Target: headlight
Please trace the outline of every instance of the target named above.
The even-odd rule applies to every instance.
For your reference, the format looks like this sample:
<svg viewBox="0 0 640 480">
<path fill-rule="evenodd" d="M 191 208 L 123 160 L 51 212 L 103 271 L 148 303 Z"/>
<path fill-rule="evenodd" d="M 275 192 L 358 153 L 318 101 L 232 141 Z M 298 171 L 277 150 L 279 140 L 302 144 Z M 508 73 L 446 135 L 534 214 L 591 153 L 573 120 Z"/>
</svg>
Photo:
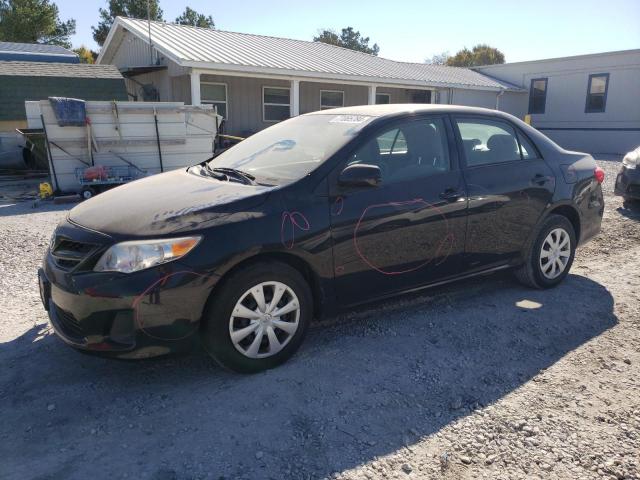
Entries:
<svg viewBox="0 0 640 480">
<path fill-rule="evenodd" d="M 639 165 L 640 165 L 640 149 L 637 149 L 625 155 L 623 159 L 623 164 L 628 168 L 634 168 Z"/>
<path fill-rule="evenodd" d="M 200 236 L 169 239 L 153 240 L 129 241 L 115 244 L 105 252 L 94 267 L 94 271 L 112 271 L 130 273 L 172 261 L 181 258 L 191 251 L 201 241 Z"/>
</svg>

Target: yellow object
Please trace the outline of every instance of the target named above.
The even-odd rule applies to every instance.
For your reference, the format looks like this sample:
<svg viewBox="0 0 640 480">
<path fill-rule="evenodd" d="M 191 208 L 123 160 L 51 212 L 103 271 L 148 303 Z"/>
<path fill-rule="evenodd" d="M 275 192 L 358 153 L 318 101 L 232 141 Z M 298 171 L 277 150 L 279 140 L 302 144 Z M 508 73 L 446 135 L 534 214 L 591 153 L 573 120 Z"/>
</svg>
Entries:
<svg viewBox="0 0 640 480">
<path fill-rule="evenodd" d="M 531 116 L 530 114 L 526 114 L 524 118 L 524 122 L 528 124 L 529 125 L 531 125 Z"/>
<path fill-rule="evenodd" d="M 199 242 L 199 238 L 186 238 L 186 239 L 179 241 L 175 243 L 171 244 L 172 254 L 173 257 L 180 257 L 185 255 Z"/>
<path fill-rule="evenodd" d="M 45 199 L 52 196 L 53 194 L 52 186 L 47 182 L 44 182 L 39 184 L 39 194 L 41 199 Z"/>
</svg>

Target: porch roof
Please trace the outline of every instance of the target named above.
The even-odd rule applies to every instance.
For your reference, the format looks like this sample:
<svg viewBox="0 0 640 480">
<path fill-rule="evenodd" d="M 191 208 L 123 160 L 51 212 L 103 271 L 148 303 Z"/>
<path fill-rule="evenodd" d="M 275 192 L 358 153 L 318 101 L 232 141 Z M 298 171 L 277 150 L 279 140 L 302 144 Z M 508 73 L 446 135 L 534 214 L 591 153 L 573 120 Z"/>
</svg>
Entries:
<svg viewBox="0 0 640 480">
<path fill-rule="evenodd" d="M 323 43 L 209 29 L 154 21 L 150 23 L 152 45 L 162 54 L 179 65 L 186 67 L 227 71 L 300 77 L 309 77 L 331 81 L 352 81 L 373 84 L 397 85 L 407 87 L 442 87 L 463 88 L 498 91 L 502 90 L 523 91 L 519 87 L 467 68 L 400 62 L 371 55 Z M 110 63 L 117 49 L 122 47 L 120 41 L 111 41 L 125 29 L 149 44 L 149 23 L 145 20 L 117 17 L 98 59 L 98 63 Z"/>
</svg>

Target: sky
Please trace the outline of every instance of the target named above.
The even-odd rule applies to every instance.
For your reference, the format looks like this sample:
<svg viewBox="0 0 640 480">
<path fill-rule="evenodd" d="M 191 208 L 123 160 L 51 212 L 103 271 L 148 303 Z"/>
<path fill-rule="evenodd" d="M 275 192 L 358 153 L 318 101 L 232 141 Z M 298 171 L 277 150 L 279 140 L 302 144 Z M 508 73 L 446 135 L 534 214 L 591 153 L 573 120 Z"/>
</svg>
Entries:
<svg viewBox="0 0 640 480">
<path fill-rule="evenodd" d="M 365 1 L 327 0 L 243 0 L 226 1 L 206 0 L 159 0 L 166 21 L 174 21 L 188 5 L 200 13 L 212 15 L 218 29 L 307 40 L 311 40 L 319 29 L 328 28 L 338 30 L 351 25 L 380 46 L 380 56 L 402 61 L 421 62 L 434 55 L 447 51 L 452 54 L 464 47 L 486 43 L 502 51 L 510 62 L 640 48 L 640 0 L 536 0 L 532 1 L 460 0 L 429 1 L 425 0 L 369 0 Z M 75 47 L 83 45 L 99 50 L 92 38 L 91 26 L 98 24 L 98 8 L 107 6 L 107 0 L 52 0 L 58 5 L 61 19 L 76 18 L 78 32 L 71 38 Z"/>
</svg>

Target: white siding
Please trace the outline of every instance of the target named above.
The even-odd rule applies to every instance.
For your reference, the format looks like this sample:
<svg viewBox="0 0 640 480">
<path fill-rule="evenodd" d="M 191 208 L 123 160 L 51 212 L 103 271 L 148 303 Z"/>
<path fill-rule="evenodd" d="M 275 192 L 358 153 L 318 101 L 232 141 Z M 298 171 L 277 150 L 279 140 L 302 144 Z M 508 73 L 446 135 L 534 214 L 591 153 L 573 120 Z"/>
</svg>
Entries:
<svg viewBox="0 0 640 480">
<path fill-rule="evenodd" d="M 640 145 L 640 50 L 621 52 L 614 52 L 592 55 L 490 66 L 479 68 L 481 72 L 528 89 L 533 78 L 548 78 L 545 114 L 532 114 L 532 125 L 566 148 L 588 151 L 594 153 L 624 153 Z M 589 74 L 609 73 L 605 113 L 585 113 Z M 528 112 L 528 94 L 525 103 L 521 108 Z M 504 109 L 513 113 L 510 106 Z"/>
<path fill-rule="evenodd" d="M 151 65 L 151 58 L 148 44 L 143 41 L 129 32 L 125 32 L 119 40 L 119 44 L 115 51 L 113 57 L 108 63 L 116 66 L 121 69 L 129 67 Z M 156 57 L 154 53 L 154 62 Z"/>
<path fill-rule="evenodd" d="M 471 106 L 495 109 L 496 105 L 497 92 L 474 90 L 453 89 L 453 104 L 458 105 Z"/>
</svg>

